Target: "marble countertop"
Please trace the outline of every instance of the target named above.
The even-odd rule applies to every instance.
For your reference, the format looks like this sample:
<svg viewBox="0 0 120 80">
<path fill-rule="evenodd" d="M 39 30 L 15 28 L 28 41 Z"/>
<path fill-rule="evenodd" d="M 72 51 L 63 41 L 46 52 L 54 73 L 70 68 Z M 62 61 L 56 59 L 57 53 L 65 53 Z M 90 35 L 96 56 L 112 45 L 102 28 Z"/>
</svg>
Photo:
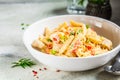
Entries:
<svg viewBox="0 0 120 80">
<path fill-rule="evenodd" d="M 48 1 L 50 2 L 38 2 L 32 3 L 34 2 L 24 3 L 25 2 L 17 3 L 0 3 L 0 80 L 120 80 L 120 76 L 116 76 L 108 73 L 104 71 L 103 66 L 96 69 L 91 70 L 87 71 L 77 72 L 67 72 L 63 71 L 57 72 L 57 70 L 55 69 L 50 68 L 36 61 L 29 53 L 25 47 L 23 43 L 22 38 L 24 31 L 25 30 L 21 30 L 21 23 L 30 24 L 31 24 L 38 20 L 48 17 L 58 15 L 62 15 L 67 14 L 66 9 L 66 5 L 67 5 L 66 1 L 58 1 L 52 2 Z M 38 65 L 32 66 L 34 67 L 24 69 L 20 67 L 12 68 L 11 67 L 12 64 L 11 63 L 20 59 L 22 58 L 29 58 L 33 60 Z M 119 0 L 115 0 L 119 2 L 112 2 L 112 7 L 116 9 L 113 9 L 113 13 L 111 21 L 115 22 L 116 24 L 120 25 L 120 18 L 119 13 L 120 15 L 119 8 L 120 8 L 119 3 L 120 2 Z M 39 78 L 34 77 L 32 71 L 33 70 L 39 71 L 38 72 L 38 76 Z M 44 70 L 44 68 L 47 68 L 47 70 Z M 42 71 L 38 70 L 41 69 L 42 69 Z M 114 5 L 117 4 L 119 5 Z"/>
</svg>

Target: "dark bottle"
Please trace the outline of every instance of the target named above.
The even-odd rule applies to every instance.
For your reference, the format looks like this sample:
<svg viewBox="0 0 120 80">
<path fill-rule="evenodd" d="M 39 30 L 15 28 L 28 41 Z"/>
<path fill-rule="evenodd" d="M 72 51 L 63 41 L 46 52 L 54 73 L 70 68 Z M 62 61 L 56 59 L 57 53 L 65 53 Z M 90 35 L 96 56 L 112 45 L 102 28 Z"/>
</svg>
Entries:
<svg viewBox="0 0 120 80">
<path fill-rule="evenodd" d="M 101 17 L 106 19 L 110 20 L 112 13 L 112 9 L 110 4 L 110 0 L 88 0 L 88 3 L 86 9 L 86 13 L 84 14 L 88 15 Z"/>
</svg>

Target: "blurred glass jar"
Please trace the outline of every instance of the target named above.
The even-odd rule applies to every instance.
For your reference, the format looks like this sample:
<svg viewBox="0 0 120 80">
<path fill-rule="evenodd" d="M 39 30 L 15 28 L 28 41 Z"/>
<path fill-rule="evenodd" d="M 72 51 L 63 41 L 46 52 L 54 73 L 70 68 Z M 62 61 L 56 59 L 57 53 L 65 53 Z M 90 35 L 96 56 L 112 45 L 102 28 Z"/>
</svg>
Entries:
<svg viewBox="0 0 120 80">
<path fill-rule="evenodd" d="M 112 10 L 110 2 L 110 0 L 88 0 L 88 3 L 86 9 L 86 13 L 84 14 L 89 15 L 96 16 L 104 18 L 110 20 L 110 19 L 112 15 Z"/>
<path fill-rule="evenodd" d="M 67 12 L 70 14 L 85 14 L 85 10 L 88 2 L 88 0 L 67 0 Z"/>
</svg>

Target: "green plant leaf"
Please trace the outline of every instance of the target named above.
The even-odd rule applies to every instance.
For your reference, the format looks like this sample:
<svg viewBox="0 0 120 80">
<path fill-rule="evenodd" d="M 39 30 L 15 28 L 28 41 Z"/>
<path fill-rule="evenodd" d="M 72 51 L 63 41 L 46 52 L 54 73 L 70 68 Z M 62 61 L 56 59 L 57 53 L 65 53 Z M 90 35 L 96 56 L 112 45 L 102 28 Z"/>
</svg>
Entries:
<svg viewBox="0 0 120 80">
<path fill-rule="evenodd" d="M 78 4 L 81 5 L 83 5 L 84 1 L 85 0 L 79 0 Z"/>
</svg>

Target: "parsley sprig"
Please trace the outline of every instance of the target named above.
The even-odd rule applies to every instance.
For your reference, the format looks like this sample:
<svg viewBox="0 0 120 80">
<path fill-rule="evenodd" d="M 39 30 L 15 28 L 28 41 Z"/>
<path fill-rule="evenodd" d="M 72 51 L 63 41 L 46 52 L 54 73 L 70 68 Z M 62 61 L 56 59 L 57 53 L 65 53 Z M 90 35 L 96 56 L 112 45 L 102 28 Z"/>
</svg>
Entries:
<svg viewBox="0 0 120 80">
<path fill-rule="evenodd" d="M 20 66 L 23 68 L 30 67 L 36 64 L 31 60 L 26 58 L 23 58 L 18 61 L 11 63 L 13 64 L 12 68 Z"/>
</svg>

